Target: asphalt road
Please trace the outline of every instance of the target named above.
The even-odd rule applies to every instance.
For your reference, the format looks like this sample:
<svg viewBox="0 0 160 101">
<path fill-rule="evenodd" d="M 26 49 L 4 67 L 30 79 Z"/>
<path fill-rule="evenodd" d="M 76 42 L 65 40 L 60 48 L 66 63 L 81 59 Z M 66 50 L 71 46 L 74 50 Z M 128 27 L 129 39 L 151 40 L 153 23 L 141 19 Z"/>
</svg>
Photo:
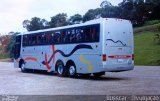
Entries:
<svg viewBox="0 0 160 101">
<path fill-rule="evenodd" d="M 156 95 L 160 95 L 160 66 L 155 67 L 151 66 L 147 67 L 148 66 L 136 66 L 134 70 L 133 71 L 129 71 L 118 73 L 106 73 L 106 75 L 100 78 L 96 78 L 92 77 L 88 78 L 83 78 L 81 77 L 77 79 L 67 78 L 58 77 L 54 74 L 49 74 L 44 72 L 40 72 L 22 73 L 19 68 L 15 68 L 13 67 L 13 63 L 0 62 L 0 95 L 4 94 L 19 95 Z"/>
</svg>

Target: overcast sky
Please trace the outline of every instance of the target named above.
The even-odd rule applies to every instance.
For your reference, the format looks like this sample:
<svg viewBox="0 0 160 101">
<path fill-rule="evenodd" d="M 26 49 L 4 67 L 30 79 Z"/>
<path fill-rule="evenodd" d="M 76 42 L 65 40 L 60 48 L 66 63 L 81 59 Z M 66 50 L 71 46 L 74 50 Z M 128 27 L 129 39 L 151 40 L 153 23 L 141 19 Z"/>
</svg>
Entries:
<svg viewBox="0 0 160 101">
<path fill-rule="evenodd" d="M 67 13 L 68 17 L 78 13 L 82 15 L 83 15 L 90 9 L 94 9 L 100 7 L 101 2 L 105 0 L 1 0 L 0 3 L 0 34 L 5 34 L 11 32 L 9 31 L 19 32 L 23 32 L 27 31 L 23 28 L 22 23 L 25 19 L 29 19 L 29 20 L 33 17 L 37 17 L 44 18 L 49 21 L 51 17 L 59 13 Z M 107 0 L 110 2 L 114 5 L 116 5 L 122 1 L 123 0 Z"/>
</svg>

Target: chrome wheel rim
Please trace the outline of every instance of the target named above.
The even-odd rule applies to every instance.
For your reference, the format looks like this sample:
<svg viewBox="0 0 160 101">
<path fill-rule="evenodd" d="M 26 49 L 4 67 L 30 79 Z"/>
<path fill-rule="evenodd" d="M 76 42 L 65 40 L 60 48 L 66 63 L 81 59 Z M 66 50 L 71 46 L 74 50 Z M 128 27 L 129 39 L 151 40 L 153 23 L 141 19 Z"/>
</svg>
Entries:
<svg viewBox="0 0 160 101">
<path fill-rule="evenodd" d="M 61 74 L 63 73 L 63 67 L 64 66 L 60 65 L 58 67 L 58 73 Z"/>
<path fill-rule="evenodd" d="M 75 67 L 73 66 L 72 65 L 69 69 L 70 75 L 74 75 L 75 73 Z"/>
<path fill-rule="evenodd" d="M 24 70 L 25 70 L 25 67 L 24 62 L 21 66 L 21 69 Z"/>
</svg>

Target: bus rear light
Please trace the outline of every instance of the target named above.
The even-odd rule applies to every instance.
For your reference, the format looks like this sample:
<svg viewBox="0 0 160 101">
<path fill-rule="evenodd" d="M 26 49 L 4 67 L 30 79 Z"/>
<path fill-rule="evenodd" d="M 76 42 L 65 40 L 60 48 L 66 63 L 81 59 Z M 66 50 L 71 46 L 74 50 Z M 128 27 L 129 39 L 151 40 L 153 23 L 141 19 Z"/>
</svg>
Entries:
<svg viewBox="0 0 160 101">
<path fill-rule="evenodd" d="M 115 58 L 115 56 L 108 56 L 108 58 Z"/>
<path fill-rule="evenodd" d="M 131 57 L 130 55 L 114 55 L 112 56 L 108 56 L 108 58 L 115 59 L 122 58 L 123 59 L 127 59 Z"/>
<path fill-rule="evenodd" d="M 106 54 L 103 54 L 102 59 L 104 61 L 106 61 Z"/>
<path fill-rule="evenodd" d="M 134 54 L 132 54 L 132 60 L 134 60 Z"/>
</svg>

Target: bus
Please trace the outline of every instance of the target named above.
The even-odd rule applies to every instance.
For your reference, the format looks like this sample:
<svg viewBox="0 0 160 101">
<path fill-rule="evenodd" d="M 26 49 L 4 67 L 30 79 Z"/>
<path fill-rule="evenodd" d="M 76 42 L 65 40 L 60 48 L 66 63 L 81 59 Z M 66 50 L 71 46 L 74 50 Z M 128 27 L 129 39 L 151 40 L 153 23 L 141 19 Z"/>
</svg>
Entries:
<svg viewBox="0 0 160 101">
<path fill-rule="evenodd" d="M 92 20 L 84 23 L 72 25 L 61 27 L 47 29 L 29 32 L 17 35 L 15 44 L 14 53 L 14 67 L 21 68 L 21 72 L 25 72 L 29 69 L 36 70 L 44 70 L 50 72 L 56 72 L 60 76 L 68 76 L 73 78 L 80 74 L 85 75 L 93 75 L 99 77 L 106 74 L 104 72 L 119 72 L 133 70 L 134 66 L 134 49 L 133 30 L 132 26 L 131 21 L 126 20 L 122 19 L 110 18 L 99 18 L 101 19 Z"/>
</svg>

